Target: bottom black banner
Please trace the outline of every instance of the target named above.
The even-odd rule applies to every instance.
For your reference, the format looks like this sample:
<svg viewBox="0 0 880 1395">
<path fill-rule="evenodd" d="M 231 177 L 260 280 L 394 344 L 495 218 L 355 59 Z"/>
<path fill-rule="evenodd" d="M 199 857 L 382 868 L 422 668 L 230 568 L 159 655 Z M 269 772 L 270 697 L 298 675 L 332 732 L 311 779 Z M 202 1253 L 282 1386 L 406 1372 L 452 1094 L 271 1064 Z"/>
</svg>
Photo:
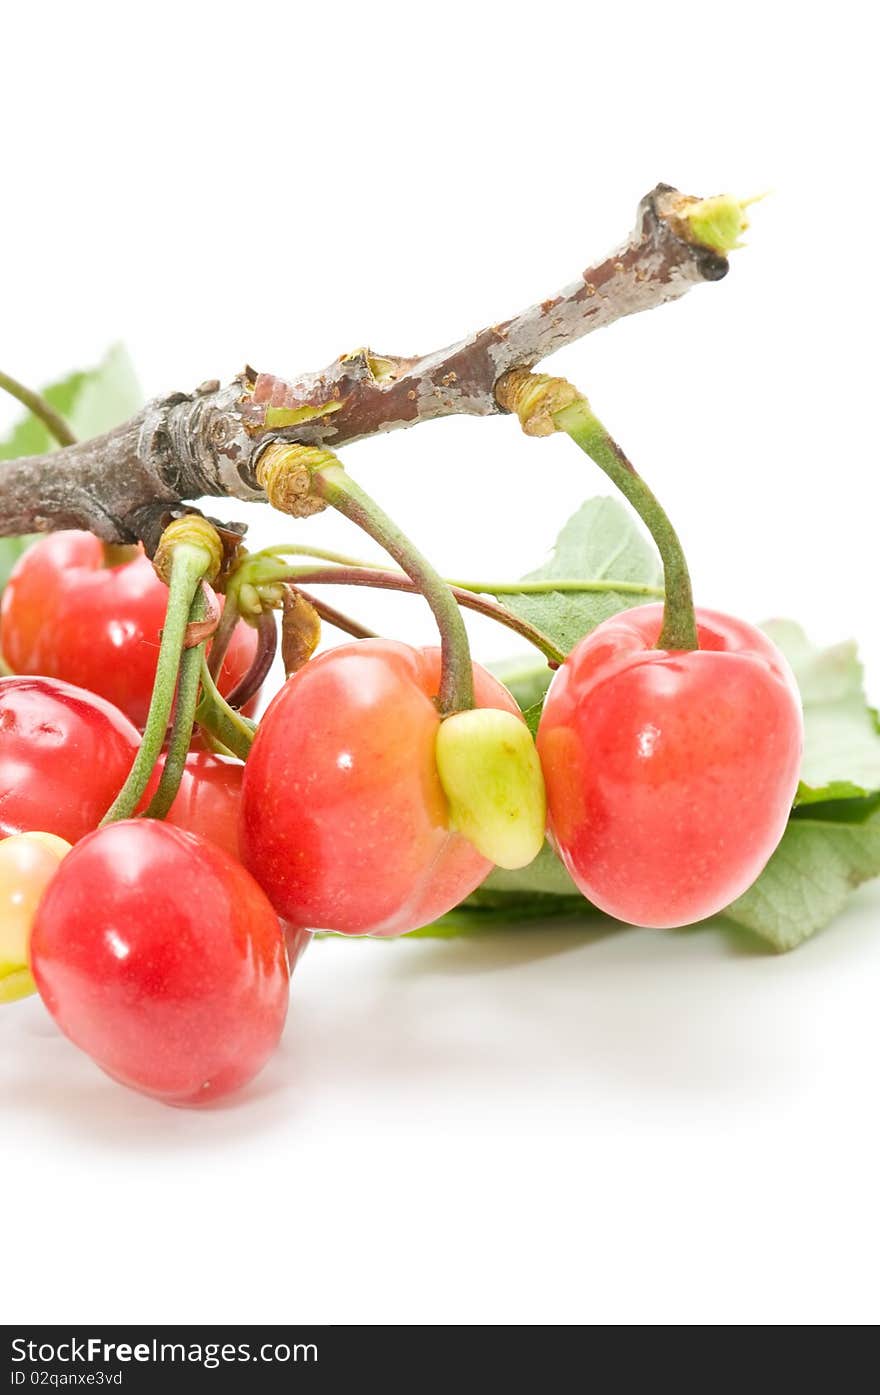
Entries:
<svg viewBox="0 0 880 1395">
<path fill-rule="evenodd" d="M 495 1381 L 509 1370 L 520 1379 L 548 1375 L 550 1366 L 581 1348 L 578 1329 L 553 1329 L 552 1342 L 548 1342 L 545 1329 L 467 1327 L 460 1340 L 439 1336 L 437 1328 L 332 1326 L 174 1327 L 95 1325 L 88 1326 L 3 1326 L 0 1344 L 0 1390 L 108 1389 L 132 1393 L 170 1388 L 196 1392 L 225 1390 L 287 1391 L 337 1388 L 344 1377 L 379 1380 L 385 1386 L 397 1375 L 412 1383 L 427 1374 L 436 1379 L 447 1371 L 458 1380 L 490 1372 Z"/>
</svg>

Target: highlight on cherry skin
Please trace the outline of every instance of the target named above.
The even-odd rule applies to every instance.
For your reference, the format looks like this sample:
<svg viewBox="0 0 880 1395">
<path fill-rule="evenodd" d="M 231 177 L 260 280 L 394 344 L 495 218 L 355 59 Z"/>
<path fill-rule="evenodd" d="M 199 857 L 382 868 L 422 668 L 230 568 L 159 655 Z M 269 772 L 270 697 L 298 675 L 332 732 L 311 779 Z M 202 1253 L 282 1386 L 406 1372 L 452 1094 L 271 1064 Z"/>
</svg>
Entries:
<svg viewBox="0 0 880 1395">
<path fill-rule="evenodd" d="M 724 909 L 757 879 L 782 837 L 798 783 L 803 741 L 803 720 L 799 693 L 787 661 L 765 634 L 741 620 L 697 607 L 699 649 L 672 653 L 655 647 L 662 624 L 662 605 L 647 605 L 622 612 L 605 621 L 577 645 L 550 684 L 538 730 L 537 745 L 547 784 L 550 839 L 581 892 L 605 913 L 637 925 L 666 928 L 695 923 Z"/>
<path fill-rule="evenodd" d="M 52 833 L 73 844 L 97 826 L 128 774 L 141 740 L 138 730 L 117 708 L 100 696 L 53 678 L 15 676 L 0 679 L 0 838 L 37 829 Z"/>
<path fill-rule="evenodd" d="M 62 1031 L 115 1080 L 171 1105 L 199 1105 L 215 1100 L 244 1085 L 261 1070 L 278 1044 L 288 1008 L 289 967 L 282 928 L 267 898 L 248 872 L 216 844 L 158 820 L 136 819 L 111 824 L 87 836 L 61 862 L 39 904 L 30 939 L 30 970 L 43 1001 Z"/>
</svg>

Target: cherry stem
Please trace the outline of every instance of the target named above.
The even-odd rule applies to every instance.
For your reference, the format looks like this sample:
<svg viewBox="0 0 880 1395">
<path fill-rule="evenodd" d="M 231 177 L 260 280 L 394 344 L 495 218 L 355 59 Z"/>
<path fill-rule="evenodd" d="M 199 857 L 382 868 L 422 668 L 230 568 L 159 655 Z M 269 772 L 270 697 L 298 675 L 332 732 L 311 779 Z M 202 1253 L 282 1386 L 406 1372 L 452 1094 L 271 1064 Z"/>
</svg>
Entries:
<svg viewBox="0 0 880 1395">
<path fill-rule="evenodd" d="M 275 615 L 271 608 L 261 612 L 255 626 L 258 636 L 258 643 L 253 660 L 248 670 L 224 699 L 229 707 L 236 710 L 245 706 L 259 690 L 269 673 L 277 651 L 278 633 Z"/>
<path fill-rule="evenodd" d="M 444 716 L 474 707 L 473 669 L 467 632 L 458 604 L 449 586 L 375 501 L 351 479 L 341 465 L 326 465 L 312 473 L 312 490 L 375 539 L 404 570 L 424 596 L 435 616 L 441 637 L 441 672 L 438 699 L 439 712 Z"/>
<path fill-rule="evenodd" d="M 102 826 L 134 815 L 146 790 L 165 741 L 176 690 L 191 608 L 202 578 L 212 565 L 212 559 L 205 548 L 190 544 L 178 544 L 173 554 L 164 627 L 162 633 L 156 673 L 147 720 L 140 747 L 124 785 L 102 821 Z"/>
<path fill-rule="evenodd" d="M 76 443 L 77 438 L 63 416 L 53 408 L 46 398 L 39 393 L 28 388 L 14 378 L 0 371 L 0 389 L 12 396 L 43 424 L 55 441 L 61 446 L 68 446 Z"/>
<path fill-rule="evenodd" d="M 201 663 L 204 651 L 204 641 L 196 645 L 185 648 L 180 663 L 173 722 L 162 773 L 157 789 L 145 812 L 147 818 L 163 819 L 170 809 L 179 790 L 191 741 L 200 686 Z M 190 611 L 189 625 L 203 621 L 207 610 L 204 582 L 197 589 Z"/>
<path fill-rule="evenodd" d="M 667 515 L 649 487 L 637 473 L 627 457 L 593 413 L 585 399 L 580 399 L 554 413 L 553 420 L 558 429 L 565 432 L 605 473 L 629 501 L 645 524 L 656 544 L 663 564 L 665 597 L 662 628 L 657 643 L 658 648 L 670 650 L 696 650 L 699 645 L 691 582 L 685 556 L 679 539 Z"/>
<path fill-rule="evenodd" d="M 330 563 L 347 566 L 384 568 L 384 564 L 371 562 L 339 552 L 303 544 L 285 543 L 260 549 L 259 554 L 262 557 L 304 556 Z"/>
<path fill-rule="evenodd" d="M 663 598 L 665 589 L 641 583 L 615 580 L 602 580 L 590 581 L 573 578 L 557 578 L 553 577 L 537 581 L 481 582 L 470 580 L 450 579 L 449 584 L 456 590 L 462 590 L 479 594 L 485 593 L 495 595 L 537 595 L 557 592 L 568 593 L 594 593 L 603 594 L 616 592 L 644 596 L 648 598 Z"/>
<path fill-rule="evenodd" d="M 298 586 L 297 589 L 305 600 L 309 603 L 320 617 L 322 621 L 343 632 L 357 639 L 375 639 L 380 637 L 377 633 L 359 622 L 359 621 L 325 602 L 311 593 Z"/>
<path fill-rule="evenodd" d="M 217 688 L 203 653 L 201 664 L 201 676 L 202 696 L 195 713 L 196 721 L 225 749 L 244 761 L 247 757 L 255 735 L 253 723 L 230 707 Z"/>
<path fill-rule="evenodd" d="M 405 575 L 392 570 L 382 570 L 372 567 L 363 568 L 334 566 L 325 568 L 286 567 L 284 579 L 273 575 L 272 580 L 281 579 L 292 581 L 299 587 L 301 583 L 316 585 L 347 585 L 399 591 L 410 594 L 419 594 L 422 588 Z M 559 667 L 567 656 L 547 635 L 497 602 L 455 585 L 449 587 L 456 604 L 492 619 L 521 636 L 543 653 L 552 667 Z M 263 583 L 259 577 L 255 582 L 258 587 Z"/>
<path fill-rule="evenodd" d="M 574 577 L 564 578 L 548 578 L 539 580 L 487 581 L 446 577 L 445 581 L 453 590 L 492 595 L 519 595 L 546 594 L 554 592 L 608 594 L 613 592 L 662 599 L 665 593 L 663 587 L 611 578 L 589 580 Z M 343 566 L 378 571 L 387 571 L 383 564 L 307 545 L 279 544 L 248 555 L 245 560 L 248 565 L 257 559 L 280 558 L 287 556 L 300 556 L 336 563 Z M 288 573 L 279 562 L 279 577 L 286 578 Z"/>
<path fill-rule="evenodd" d="M 221 616 L 211 644 L 208 660 L 208 667 L 215 680 L 219 674 L 237 623 L 240 617 L 235 593 L 230 591 L 226 595 Z"/>
</svg>

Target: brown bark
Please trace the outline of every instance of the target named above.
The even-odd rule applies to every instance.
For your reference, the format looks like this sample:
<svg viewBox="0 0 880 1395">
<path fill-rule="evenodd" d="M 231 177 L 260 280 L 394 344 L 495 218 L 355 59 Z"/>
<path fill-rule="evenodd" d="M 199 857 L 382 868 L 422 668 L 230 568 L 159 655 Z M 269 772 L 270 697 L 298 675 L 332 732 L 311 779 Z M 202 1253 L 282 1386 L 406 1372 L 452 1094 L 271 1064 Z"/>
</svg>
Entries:
<svg viewBox="0 0 880 1395">
<path fill-rule="evenodd" d="M 678 213 L 683 201 L 679 192 L 661 184 L 640 203 L 635 229 L 624 245 L 553 297 L 450 347 L 415 359 L 381 355 L 365 348 L 341 357 L 321 372 L 306 374 L 290 382 L 249 370 L 227 387 L 208 382 L 191 395 L 179 394 L 153 403 L 115 432 L 44 456 L 19 459 L 0 466 L 0 536 L 70 527 L 87 528 L 109 542 L 145 541 L 152 548 L 166 512 L 183 501 L 208 496 L 262 499 L 255 472 L 256 459 L 269 439 L 294 440 L 337 447 L 371 435 L 454 414 L 485 416 L 501 412 L 495 391 L 499 379 L 513 367 L 529 367 L 582 336 L 621 318 L 678 298 L 695 285 L 724 277 L 728 261 L 709 248 L 689 241 Z"/>
</svg>

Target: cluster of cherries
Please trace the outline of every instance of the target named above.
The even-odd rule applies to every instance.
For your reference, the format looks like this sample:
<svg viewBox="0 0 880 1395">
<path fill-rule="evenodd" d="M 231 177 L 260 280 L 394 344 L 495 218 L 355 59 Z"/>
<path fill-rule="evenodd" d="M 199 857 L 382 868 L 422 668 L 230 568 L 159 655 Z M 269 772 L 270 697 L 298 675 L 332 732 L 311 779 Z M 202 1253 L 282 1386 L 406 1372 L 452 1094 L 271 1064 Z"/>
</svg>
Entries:
<svg viewBox="0 0 880 1395">
<path fill-rule="evenodd" d="M 2 644 L 10 675 L 0 684 L 0 1001 L 37 991 L 64 1032 L 117 1080 L 173 1104 L 197 1104 L 220 1096 L 255 1076 L 279 1041 L 287 1010 L 290 972 L 315 927 L 355 935 L 399 936 L 445 913 L 476 889 L 496 861 L 518 866 L 534 857 L 544 837 L 545 790 L 551 840 L 583 893 L 612 916 L 647 926 L 681 925 L 717 912 L 755 879 L 781 836 L 798 776 L 802 719 L 790 672 L 766 636 L 739 621 L 698 611 L 699 647 L 687 653 L 656 648 L 663 608 L 652 604 L 620 613 L 578 644 L 552 681 L 534 747 L 515 701 L 498 680 L 474 663 L 474 704 L 461 739 L 439 712 L 440 652 L 377 639 L 361 639 L 320 653 L 287 681 L 267 708 L 245 764 L 196 747 L 189 752 L 178 793 L 165 819 L 135 817 L 98 827 L 136 756 L 150 700 L 167 592 L 145 555 L 112 566 L 92 535 L 68 532 L 46 537 L 21 557 L 3 597 Z M 228 692 L 252 662 L 256 633 L 241 621 L 230 642 L 218 685 Z M 506 771 L 521 767 L 516 798 Z"/>
<path fill-rule="evenodd" d="M 217 579 L 183 521 L 170 571 L 140 553 L 121 559 L 89 534 L 62 532 L 36 543 L 19 559 L 2 599 L 2 650 L 11 675 L 0 679 L 0 1002 L 37 991 L 62 1030 L 115 1079 L 169 1103 L 191 1105 L 217 1098 L 254 1077 L 279 1042 L 287 1011 L 290 973 L 314 930 L 385 937 L 402 935 L 445 914 L 474 891 L 496 865 L 516 869 L 534 860 L 548 836 L 581 892 L 601 910 L 626 922 L 659 927 L 686 925 L 719 912 L 754 882 L 782 836 L 798 781 L 803 731 L 799 697 L 790 669 L 766 635 L 739 620 L 695 608 L 681 546 L 656 500 L 570 384 L 523 371 L 508 378 L 506 403 L 534 435 L 562 429 L 611 477 L 652 530 L 664 564 L 666 603 L 637 606 L 604 622 L 560 660 L 543 706 L 536 741 L 509 690 L 472 659 L 454 593 L 327 451 L 307 446 L 271 445 L 258 474 L 270 500 L 297 508 L 305 470 L 316 499 L 335 506 L 380 541 L 429 600 L 439 623 L 441 648 L 419 649 L 370 635 L 319 653 L 308 643 L 256 728 L 233 709 L 260 666 L 262 637 L 277 597 L 268 585 L 254 612 L 242 607 L 244 566 L 223 610 L 204 578 Z M 199 715 L 199 692 L 226 713 L 219 727 Z M 197 625 L 199 673 L 184 656 L 190 624 Z M 284 566 L 269 556 L 266 575 L 277 579 Z M 205 643 L 217 644 L 212 670 Z"/>
</svg>

